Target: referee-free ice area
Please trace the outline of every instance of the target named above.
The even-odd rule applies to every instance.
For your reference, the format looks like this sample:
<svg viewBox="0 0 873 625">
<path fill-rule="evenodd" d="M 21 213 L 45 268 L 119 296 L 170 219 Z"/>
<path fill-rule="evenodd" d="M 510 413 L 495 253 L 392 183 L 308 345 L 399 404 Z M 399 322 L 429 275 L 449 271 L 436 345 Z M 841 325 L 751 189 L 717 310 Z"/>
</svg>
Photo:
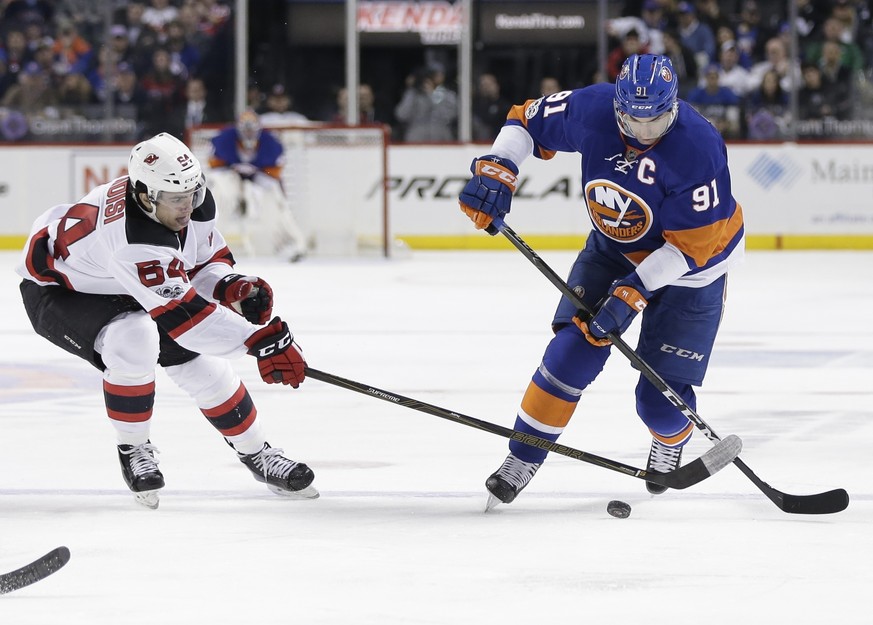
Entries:
<svg viewBox="0 0 873 625">
<path fill-rule="evenodd" d="M 802 495 L 843 487 L 852 497 L 848 510 L 828 516 L 798 516 L 780 511 L 733 465 L 691 489 L 651 497 L 641 480 L 553 454 L 517 502 L 484 514 L 484 481 L 507 454 L 504 438 L 310 379 L 297 390 L 261 383 L 254 360 L 246 356 L 234 364 L 251 392 L 270 443 L 313 467 L 321 497 L 312 501 L 283 500 L 255 481 L 187 397 L 159 370 L 152 433 L 167 483 L 155 512 L 135 504 L 120 475 L 112 429 L 105 416 L 99 372 L 34 335 L 19 301 L 14 253 L 0 253 L 0 334 L 0 572 L 10 571 L 59 545 L 69 546 L 73 558 L 63 570 L 38 583 L 0 598 L 0 623 L 11 625 L 196 624 L 403 625 L 575 623 L 684 624 L 869 624 L 869 587 L 873 577 L 873 288 L 873 254 L 860 252 L 752 252 L 730 279 L 728 305 L 705 385 L 699 393 L 698 413 L 719 435 L 736 434 L 745 442 L 742 458 L 759 477 L 781 491 Z M 307 260 L 296 264 L 241 258 L 237 269 L 267 278 L 276 292 L 276 312 L 288 321 L 311 367 L 501 425 L 511 426 L 518 403 L 547 342 L 558 292 L 520 253 L 506 252 L 413 253 L 405 259 Z M 634 413 L 635 373 L 620 353 L 614 352 L 602 376 L 586 392 L 561 442 L 618 461 L 644 468 L 650 437 Z M 610 499 L 626 500 L 634 509 L 627 520 L 612 518 L 605 510 Z M 574 258 L 569 251 L 541 254 L 563 276 Z M 684 453 L 687 462 L 712 444 L 698 431 Z"/>
</svg>

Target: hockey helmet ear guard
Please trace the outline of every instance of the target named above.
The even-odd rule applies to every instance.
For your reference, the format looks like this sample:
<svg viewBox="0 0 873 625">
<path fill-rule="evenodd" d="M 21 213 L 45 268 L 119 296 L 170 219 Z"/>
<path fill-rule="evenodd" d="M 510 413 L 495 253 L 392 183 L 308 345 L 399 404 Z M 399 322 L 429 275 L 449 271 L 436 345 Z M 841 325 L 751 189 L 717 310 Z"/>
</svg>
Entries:
<svg viewBox="0 0 873 625">
<path fill-rule="evenodd" d="M 624 63 L 616 80 L 615 86 L 614 107 L 616 120 L 621 132 L 627 136 L 647 141 L 655 141 L 668 132 L 675 122 L 678 112 L 678 82 L 669 57 L 649 54 L 636 55 L 630 56 Z"/>
<path fill-rule="evenodd" d="M 145 193 L 151 205 L 143 208 L 150 214 L 149 208 L 155 209 L 160 192 L 182 193 L 193 192 L 193 207 L 197 207 L 204 201 L 206 190 L 205 177 L 200 163 L 187 146 L 175 137 L 166 133 L 161 133 L 136 145 L 131 152 L 128 168 L 129 177 L 137 197 L 141 193 Z"/>
</svg>

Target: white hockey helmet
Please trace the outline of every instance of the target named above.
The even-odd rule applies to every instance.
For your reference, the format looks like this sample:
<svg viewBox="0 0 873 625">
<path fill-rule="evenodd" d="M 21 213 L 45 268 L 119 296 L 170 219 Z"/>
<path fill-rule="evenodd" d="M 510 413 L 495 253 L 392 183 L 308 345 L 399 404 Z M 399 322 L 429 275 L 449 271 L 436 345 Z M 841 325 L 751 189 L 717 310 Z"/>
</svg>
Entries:
<svg viewBox="0 0 873 625">
<path fill-rule="evenodd" d="M 140 193 L 146 193 L 152 207 L 143 208 L 154 208 L 161 192 L 181 193 L 194 191 L 193 204 L 195 208 L 202 204 L 206 193 L 205 177 L 200 163 L 187 146 L 177 138 L 167 133 L 161 133 L 136 145 L 131 151 L 128 168 L 128 173 L 136 197 Z"/>
</svg>

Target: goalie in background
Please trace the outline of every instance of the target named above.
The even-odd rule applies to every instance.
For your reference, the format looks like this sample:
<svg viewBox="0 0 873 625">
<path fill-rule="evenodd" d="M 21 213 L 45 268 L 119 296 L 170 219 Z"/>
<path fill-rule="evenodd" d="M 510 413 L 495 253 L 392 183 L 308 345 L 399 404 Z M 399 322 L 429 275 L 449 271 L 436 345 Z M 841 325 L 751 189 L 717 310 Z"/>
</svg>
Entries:
<svg viewBox="0 0 873 625">
<path fill-rule="evenodd" d="M 269 130 L 263 129 L 258 114 L 249 109 L 240 114 L 235 125 L 227 127 L 212 139 L 212 154 L 210 158 L 210 186 L 219 207 L 226 210 L 230 225 L 236 226 L 236 232 L 231 228 L 225 228 L 231 240 L 235 234 L 239 243 L 248 255 L 272 253 L 296 262 L 304 257 L 307 251 L 306 237 L 293 215 L 290 202 L 281 181 L 281 175 L 284 164 L 284 149 L 281 143 Z"/>
</svg>

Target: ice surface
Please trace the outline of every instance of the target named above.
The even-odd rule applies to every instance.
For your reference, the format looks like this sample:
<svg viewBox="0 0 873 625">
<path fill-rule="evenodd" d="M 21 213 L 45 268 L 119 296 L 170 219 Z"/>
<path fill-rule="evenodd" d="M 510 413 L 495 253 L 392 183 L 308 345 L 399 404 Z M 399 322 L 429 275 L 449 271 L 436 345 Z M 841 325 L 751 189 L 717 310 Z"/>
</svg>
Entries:
<svg viewBox="0 0 873 625">
<path fill-rule="evenodd" d="M 20 303 L 12 253 L 0 254 L 3 349 L 0 353 L 0 571 L 12 570 L 62 543 L 72 550 L 71 563 L 47 580 L 0 598 L 0 625 L 283 624 L 314 625 L 604 623 L 651 624 L 870 623 L 868 591 L 873 577 L 873 325 L 873 253 L 753 252 L 731 279 L 727 312 L 697 410 L 717 433 L 743 438 L 743 458 L 758 476 L 780 490 L 800 495 L 845 487 L 853 500 L 846 512 L 825 517 L 783 514 L 733 466 L 691 489 L 650 497 L 642 481 L 553 454 L 517 502 L 484 515 L 484 480 L 506 456 L 505 439 L 312 380 L 298 390 L 264 385 L 249 357 L 234 363 L 254 397 L 270 443 L 314 467 L 320 500 L 285 501 L 255 482 L 188 399 L 159 371 L 152 434 L 167 482 L 158 511 L 138 507 L 120 479 L 112 431 L 103 410 L 100 373 L 34 335 Z M 288 320 L 312 367 L 509 427 L 517 405 L 550 335 L 548 324 L 559 294 L 519 252 L 509 252 L 419 253 L 398 261 L 309 259 L 292 266 L 265 259 L 240 259 L 239 269 L 265 277 L 275 288 L 278 313 Z M 643 467 L 650 437 L 633 412 L 634 372 L 617 351 L 596 383 L 587 391 L 561 442 L 626 463 Z M 605 512 L 610 499 L 624 500 L 634 508 L 629 519 L 615 519 Z M 564 276 L 573 254 L 554 251 L 541 256 Z M 686 459 L 703 453 L 710 445 L 699 432 L 686 450 Z"/>
</svg>

